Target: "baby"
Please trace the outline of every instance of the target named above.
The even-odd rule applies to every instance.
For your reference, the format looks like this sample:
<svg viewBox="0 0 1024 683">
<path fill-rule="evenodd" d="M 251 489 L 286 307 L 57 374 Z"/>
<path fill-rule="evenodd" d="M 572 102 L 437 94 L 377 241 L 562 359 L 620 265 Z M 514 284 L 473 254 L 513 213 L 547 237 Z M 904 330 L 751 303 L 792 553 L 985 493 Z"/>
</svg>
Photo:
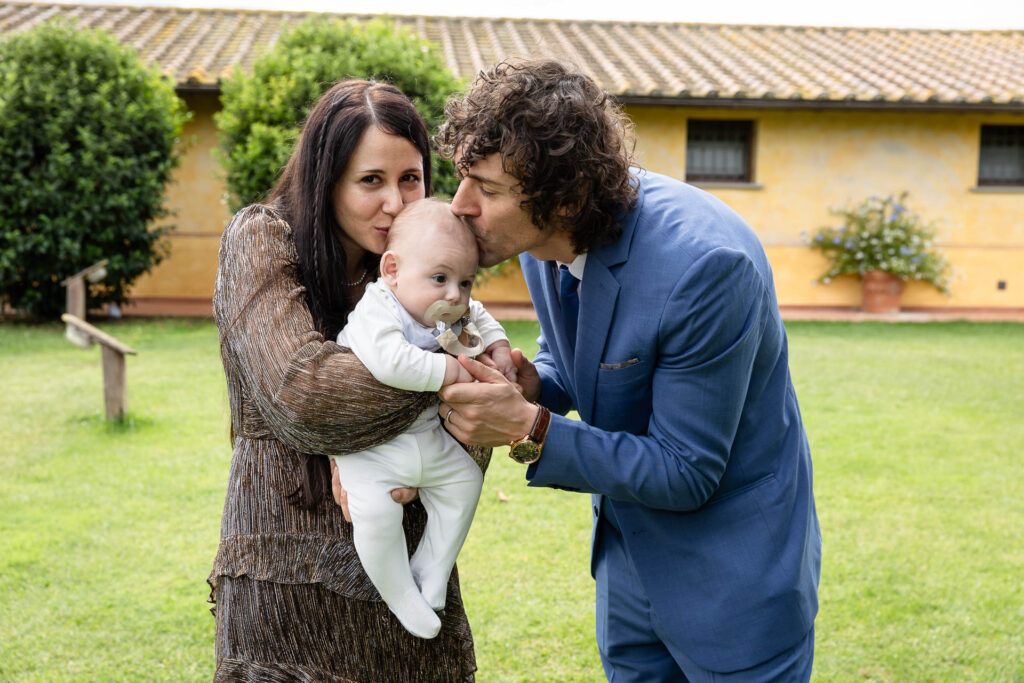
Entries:
<svg viewBox="0 0 1024 683">
<path fill-rule="evenodd" d="M 407 431 L 390 441 L 360 453 L 334 457 L 348 500 L 356 550 L 366 572 L 393 613 L 410 633 L 422 638 L 435 638 L 441 626 L 436 610 L 444 609 L 449 576 L 468 532 L 482 488 L 482 471 L 443 426 L 433 406 L 419 415 Z M 380 383 L 412 391 L 436 391 L 449 383 L 474 380 L 451 354 L 434 352 L 441 348 L 473 356 L 485 350 L 503 374 L 515 381 L 515 367 L 510 358 L 511 347 L 501 326 L 470 296 L 478 261 L 477 243 L 466 225 L 450 213 L 448 203 L 428 198 L 408 204 L 394 220 L 380 264 L 381 277 L 369 285 L 338 337 L 338 344 L 349 347 Z M 428 516 L 423 538 L 410 559 L 402 526 L 403 506 L 391 500 L 391 489 L 416 486 Z"/>
</svg>

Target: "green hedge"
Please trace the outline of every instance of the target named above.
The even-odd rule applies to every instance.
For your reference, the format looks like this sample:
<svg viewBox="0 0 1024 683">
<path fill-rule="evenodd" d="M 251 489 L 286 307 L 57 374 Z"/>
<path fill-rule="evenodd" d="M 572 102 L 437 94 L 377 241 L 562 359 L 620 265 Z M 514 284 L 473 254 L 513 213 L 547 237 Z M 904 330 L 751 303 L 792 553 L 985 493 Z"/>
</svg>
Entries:
<svg viewBox="0 0 1024 683">
<path fill-rule="evenodd" d="M 0 158 L 4 161 L 0 182 L 0 290 L 10 306 L 30 314 L 49 317 L 59 315 L 65 304 L 60 280 L 103 258 L 109 259 L 107 279 L 90 288 L 88 305 L 125 302 L 130 285 L 166 255 L 164 236 L 170 227 L 152 227 L 150 222 L 167 214 L 163 204 L 165 186 L 178 159 L 173 149 L 188 115 L 173 89 L 155 70 L 144 67 L 135 52 L 100 30 L 84 30 L 62 23 L 48 23 L 0 40 Z"/>
<path fill-rule="evenodd" d="M 223 110 L 215 116 L 221 137 L 219 156 L 226 173 L 230 207 L 234 210 L 266 197 L 289 157 L 309 109 L 330 86 L 341 80 L 360 77 L 394 84 L 414 101 L 433 133 L 440 119 L 445 98 L 462 86 L 428 45 L 406 30 L 398 30 L 382 21 L 362 23 L 315 16 L 281 37 L 280 41 L 253 65 L 251 75 L 238 72 L 222 86 Z M 434 160 L 434 189 L 437 194 L 453 195 L 456 185 L 450 162 Z"/>
</svg>

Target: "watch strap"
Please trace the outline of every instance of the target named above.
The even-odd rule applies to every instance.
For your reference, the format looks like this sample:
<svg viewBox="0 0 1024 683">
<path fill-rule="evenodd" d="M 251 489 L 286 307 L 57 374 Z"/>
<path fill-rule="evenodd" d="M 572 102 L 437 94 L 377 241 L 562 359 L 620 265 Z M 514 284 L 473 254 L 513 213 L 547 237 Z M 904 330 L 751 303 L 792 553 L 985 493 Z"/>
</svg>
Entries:
<svg viewBox="0 0 1024 683">
<path fill-rule="evenodd" d="M 551 415 L 550 410 L 540 404 L 536 404 L 538 408 L 538 412 L 533 425 L 528 435 L 527 435 L 530 440 L 539 445 L 543 445 L 551 420 Z"/>
</svg>

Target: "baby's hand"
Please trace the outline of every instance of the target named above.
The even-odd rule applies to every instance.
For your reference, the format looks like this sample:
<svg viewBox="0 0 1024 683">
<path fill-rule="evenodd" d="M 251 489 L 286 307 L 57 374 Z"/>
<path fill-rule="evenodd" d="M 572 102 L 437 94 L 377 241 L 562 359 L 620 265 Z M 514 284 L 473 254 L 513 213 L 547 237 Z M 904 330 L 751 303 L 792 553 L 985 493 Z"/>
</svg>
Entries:
<svg viewBox="0 0 1024 683">
<path fill-rule="evenodd" d="M 451 384 L 465 382 L 474 382 L 475 378 L 461 365 L 455 357 L 445 354 L 446 362 L 446 370 L 442 386 L 447 386 Z"/>
<path fill-rule="evenodd" d="M 507 341 L 493 343 L 486 351 L 490 356 L 494 368 L 498 370 L 508 380 L 513 383 L 517 383 L 517 369 L 511 358 L 511 347 Z"/>
</svg>

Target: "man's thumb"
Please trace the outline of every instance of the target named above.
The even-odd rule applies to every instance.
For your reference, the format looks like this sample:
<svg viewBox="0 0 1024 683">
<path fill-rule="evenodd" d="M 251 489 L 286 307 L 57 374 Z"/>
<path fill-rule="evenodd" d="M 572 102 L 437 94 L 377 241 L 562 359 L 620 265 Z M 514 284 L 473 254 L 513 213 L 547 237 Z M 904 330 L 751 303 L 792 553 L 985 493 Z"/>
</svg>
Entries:
<svg viewBox="0 0 1024 683">
<path fill-rule="evenodd" d="M 536 374 L 533 364 L 518 347 L 511 350 L 511 359 L 516 367 L 517 371 L 520 375 L 533 373 Z"/>
<path fill-rule="evenodd" d="M 459 354 L 458 359 L 459 363 L 477 380 L 481 382 L 494 383 L 503 383 L 507 382 L 503 375 L 495 369 L 486 366 L 480 362 L 470 358 L 464 354 Z"/>
</svg>

